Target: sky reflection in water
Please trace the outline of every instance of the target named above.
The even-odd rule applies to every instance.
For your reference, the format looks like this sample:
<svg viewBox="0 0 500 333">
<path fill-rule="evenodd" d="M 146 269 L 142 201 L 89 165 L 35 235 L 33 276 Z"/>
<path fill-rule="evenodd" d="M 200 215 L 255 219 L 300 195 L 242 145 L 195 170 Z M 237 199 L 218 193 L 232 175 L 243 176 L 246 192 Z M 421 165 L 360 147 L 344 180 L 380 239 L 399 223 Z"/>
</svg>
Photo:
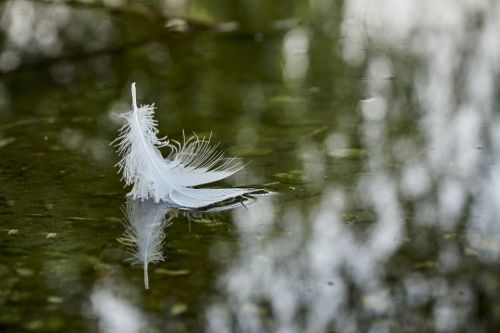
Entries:
<svg viewBox="0 0 500 333">
<path fill-rule="evenodd" d="M 314 209 L 305 212 L 292 203 L 281 207 L 269 202 L 263 202 L 249 212 L 235 213 L 234 217 L 239 230 L 241 247 L 237 261 L 218 282 L 226 300 L 210 307 L 206 315 L 210 332 L 320 332 L 335 330 L 340 332 L 431 331 L 483 330 L 489 327 L 487 322 L 472 322 L 484 293 L 498 289 L 498 279 L 488 271 L 456 275 L 471 257 L 483 263 L 497 264 L 500 253 L 500 188 L 499 184 L 500 128 L 497 93 L 500 55 L 500 9 L 487 1 L 444 1 L 360 1 L 345 2 L 342 28 L 344 58 L 354 64 L 366 64 L 365 96 L 359 105 L 362 115 L 362 144 L 368 152 L 364 173 L 359 177 L 355 191 L 360 205 L 373 210 L 376 216 L 372 226 L 361 237 L 341 221 L 351 190 L 336 186 L 326 186 Z M 295 84 L 309 63 L 300 59 L 307 51 L 307 35 L 291 31 L 284 40 L 284 79 Z M 426 247 L 426 241 L 437 242 L 424 265 L 429 265 L 436 273 L 430 274 L 397 258 L 406 247 Z M 312 169 L 311 175 L 321 181 L 323 147 L 312 147 L 320 156 L 312 161 L 304 158 L 305 170 Z M 406 118 L 414 123 L 409 133 L 393 130 L 394 124 Z M 404 72 L 398 70 L 408 58 L 415 59 L 415 69 Z M 329 137 L 336 143 L 345 141 L 343 133 L 331 133 Z M 388 265 L 401 265 L 393 273 Z M 279 234 L 270 233 L 279 224 Z M 289 65 L 295 61 L 301 62 L 301 66 Z"/>
</svg>

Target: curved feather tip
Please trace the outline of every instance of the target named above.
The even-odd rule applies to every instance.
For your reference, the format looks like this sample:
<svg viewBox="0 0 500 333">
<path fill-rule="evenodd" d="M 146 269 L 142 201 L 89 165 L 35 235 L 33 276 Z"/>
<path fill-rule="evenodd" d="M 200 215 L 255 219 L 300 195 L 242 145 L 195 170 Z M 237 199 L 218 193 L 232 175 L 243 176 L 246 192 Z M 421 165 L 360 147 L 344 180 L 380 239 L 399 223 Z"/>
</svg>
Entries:
<svg viewBox="0 0 500 333">
<path fill-rule="evenodd" d="M 126 185 L 132 186 L 128 195 L 134 199 L 153 199 L 155 203 L 162 201 L 189 208 L 198 208 L 212 205 L 216 203 L 259 192 L 263 190 L 248 188 L 205 188 L 201 189 L 193 187 L 214 182 L 229 177 L 244 167 L 238 158 L 229 158 L 217 149 L 217 145 L 211 145 L 211 138 L 206 139 L 195 136 L 188 139 L 184 137 L 182 142 L 158 137 L 157 123 L 154 117 L 155 105 L 137 105 L 135 82 L 131 84 L 132 110 L 122 115 L 126 122 L 119 131 L 119 136 L 114 142 L 121 159 L 117 164 L 124 180 Z M 160 148 L 166 148 L 171 151 L 165 159 L 160 152 Z"/>
</svg>

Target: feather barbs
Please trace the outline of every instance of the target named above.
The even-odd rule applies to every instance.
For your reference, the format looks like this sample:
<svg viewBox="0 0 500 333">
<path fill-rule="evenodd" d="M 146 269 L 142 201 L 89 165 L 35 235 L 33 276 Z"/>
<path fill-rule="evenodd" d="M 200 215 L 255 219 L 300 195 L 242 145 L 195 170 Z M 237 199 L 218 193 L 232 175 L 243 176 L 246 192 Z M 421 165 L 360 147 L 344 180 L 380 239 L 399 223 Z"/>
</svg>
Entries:
<svg viewBox="0 0 500 333">
<path fill-rule="evenodd" d="M 152 199 L 157 203 L 161 201 L 171 203 L 190 208 L 197 208 L 211 205 L 218 202 L 253 193 L 257 189 L 235 188 L 199 189 L 195 187 L 224 179 L 241 170 L 244 166 L 238 158 L 228 158 L 222 151 L 218 150 L 218 145 L 211 145 L 211 136 L 207 138 L 195 136 L 186 139 L 184 134 L 182 142 L 158 137 L 157 122 L 154 118 L 155 104 L 137 106 L 135 82 L 131 85 L 132 103 L 132 110 L 121 115 L 126 122 L 119 131 L 119 136 L 114 142 L 121 158 L 117 165 L 126 185 L 133 185 L 129 195 L 134 199 Z M 163 148 L 169 149 L 169 153 L 165 159 L 159 151 Z"/>
</svg>

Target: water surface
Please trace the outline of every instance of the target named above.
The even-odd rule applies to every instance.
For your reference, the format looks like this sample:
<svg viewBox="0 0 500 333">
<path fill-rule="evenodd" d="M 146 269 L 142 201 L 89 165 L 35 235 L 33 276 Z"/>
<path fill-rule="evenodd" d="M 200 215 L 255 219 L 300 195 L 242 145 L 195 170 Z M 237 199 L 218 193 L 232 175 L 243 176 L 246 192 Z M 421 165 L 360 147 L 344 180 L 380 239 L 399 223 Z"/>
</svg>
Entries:
<svg viewBox="0 0 500 333">
<path fill-rule="evenodd" d="M 283 1 L 209 5 L 195 1 L 106 1 L 96 4 L 41 2 L 22 0 L 1 3 L 0 111 L 0 332 L 421 332 L 494 331 L 500 324 L 500 209 L 500 125 L 498 89 L 500 65 L 500 9 L 495 1 L 337 1 Z M 110 144 L 121 124 L 117 115 L 130 109 L 130 82 L 137 82 L 139 101 L 156 104 L 159 133 L 180 140 L 183 132 L 211 135 L 224 151 L 250 162 L 245 169 L 218 186 L 249 185 L 266 187 L 278 194 L 220 213 L 186 213 L 180 210 L 170 210 L 162 250 L 165 261 L 149 266 L 149 291 L 144 288 L 142 265 L 130 265 L 127 243 L 123 241 L 126 194 L 114 165 L 119 159 Z"/>
</svg>

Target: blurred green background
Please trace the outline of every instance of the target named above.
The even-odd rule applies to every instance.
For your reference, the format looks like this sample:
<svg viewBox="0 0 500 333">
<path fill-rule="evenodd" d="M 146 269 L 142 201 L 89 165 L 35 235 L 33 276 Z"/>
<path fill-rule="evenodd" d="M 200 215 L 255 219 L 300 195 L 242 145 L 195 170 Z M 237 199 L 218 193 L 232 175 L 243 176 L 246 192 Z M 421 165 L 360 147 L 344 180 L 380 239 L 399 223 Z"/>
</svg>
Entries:
<svg viewBox="0 0 500 333">
<path fill-rule="evenodd" d="M 18 0 L 0 2 L 0 332 L 377 332 L 496 332 L 500 324 L 499 280 L 500 150 L 498 99 L 500 63 L 500 10 L 496 1 L 331 1 L 327 0 L 267 1 L 40 1 Z M 247 168 L 217 186 L 249 185 L 267 188 L 277 193 L 248 206 L 216 214 L 169 211 L 163 251 L 166 261 L 149 267 L 151 290 L 143 290 L 142 268 L 125 262 L 130 255 L 123 241 L 125 192 L 114 164 L 119 160 L 111 144 L 121 124 L 118 114 L 130 110 L 130 83 L 137 82 L 139 103 L 156 103 L 159 134 L 181 140 L 183 131 L 212 136 L 229 155 L 241 157 Z"/>
</svg>

